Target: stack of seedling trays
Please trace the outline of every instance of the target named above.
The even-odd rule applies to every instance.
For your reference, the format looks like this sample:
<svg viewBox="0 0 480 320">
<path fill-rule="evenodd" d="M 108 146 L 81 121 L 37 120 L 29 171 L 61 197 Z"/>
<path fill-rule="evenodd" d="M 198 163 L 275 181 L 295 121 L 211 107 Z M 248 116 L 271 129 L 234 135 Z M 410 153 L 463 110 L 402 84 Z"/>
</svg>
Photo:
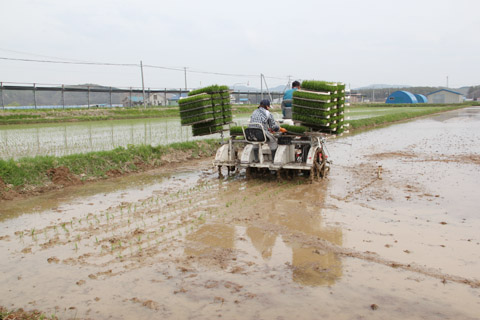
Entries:
<svg viewBox="0 0 480 320">
<path fill-rule="evenodd" d="M 230 100 L 230 95 L 228 86 L 222 86 L 215 85 L 191 91 L 186 98 L 179 100 L 181 124 L 185 126 L 191 124 L 193 136 L 198 136 L 207 135 L 223 131 L 223 126 L 232 122 L 232 114 Z"/>
<path fill-rule="evenodd" d="M 340 83 L 321 81 L 303 81 L 300 90 L 295 91 L 293 95 L 292 108 L 292 119 L 303 124 L 302 125 L 310 128 L 314 131 L 337 134 L 343 133 L 344 128 L 345 90 L 345 85 Z"/>
</svg>

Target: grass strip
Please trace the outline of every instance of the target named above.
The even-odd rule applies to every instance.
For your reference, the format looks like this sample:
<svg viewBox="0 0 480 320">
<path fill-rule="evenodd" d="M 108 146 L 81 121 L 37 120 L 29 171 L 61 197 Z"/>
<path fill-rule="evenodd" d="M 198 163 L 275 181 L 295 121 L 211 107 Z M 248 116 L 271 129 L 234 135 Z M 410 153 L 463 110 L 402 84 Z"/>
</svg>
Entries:
<svg viewBox="0 0 480 320">
<path fill-rule="evenodd" d="M 50 179 L 47 174 L 49 169 L 60 167 L 66 167 L 74 174 L 80 176 L 82 180 L 96 179 L 106 177 L 108 172 L 113 170 L 117 170 L 123 173 L 139 171 L 143 168 L 161 166 L 163 162 L 162 158 L 166 155 L 174 153 L 176 150 L 189 151 L 193 158 L 214 155 L 218 146 L 218 140 L 214 139 L 195 141 L 169 144 L 165 146 L 137 145 L 129 145 L 127 148 L 119 147 L 113 150 L 71 155 L 59 157 L 51 156 L 40 156 L 6 160 L 0 159 L 0 177 L 5 185 L 11 185 L 15 187 L 36 186 L 45 185 L 49 183 Z M 4 185 L 0 181 L 0 186 Z"/>
<path fill-rule="evenodd" d="M 371 127 L 394 122 L 405 120 L 436 113 L 453 110 L 460 109 L 469 105 L 461 104 L 459 105 L 453 105 L 437 107 L 425 107 L 425 104 L 420 107 L 416 106 L 411 108 L 411 111 L 406 111 L 392 114 L 388 114 L 380 116 L 361 119 L 355 120 L 350 120 L 344 121 L 350 124 L 350 128 L 355 129 L 366 127 Z"/>
</svg>

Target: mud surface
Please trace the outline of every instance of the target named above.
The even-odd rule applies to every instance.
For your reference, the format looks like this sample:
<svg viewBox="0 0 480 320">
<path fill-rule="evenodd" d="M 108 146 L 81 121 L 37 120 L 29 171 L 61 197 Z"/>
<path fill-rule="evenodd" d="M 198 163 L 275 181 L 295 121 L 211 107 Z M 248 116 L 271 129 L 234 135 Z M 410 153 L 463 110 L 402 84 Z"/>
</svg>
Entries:
<svg viewBox="0 0 480 320">
<path fill-rule="evenodd" d="M 213 319 L 478 319 L 480 312 L 480 219 L 477 200 L 480 175 L 480 108 L 470 108 L 342 138 L 328 144 L 332 167 L 329 179 L 310 184 L 301 179 L 282 181 L 271 179 L 246 180 L 244 174 L 219 180 L 215 170 L 207 160 L 172 172 L 151 171 L 145 174 L 116 178 L 87 185 L 71 186 L 59 192 L 5 204 L 0 210 L 0 304 L 8 308 L 38 309 L 63 319 Z"/>
</svg>

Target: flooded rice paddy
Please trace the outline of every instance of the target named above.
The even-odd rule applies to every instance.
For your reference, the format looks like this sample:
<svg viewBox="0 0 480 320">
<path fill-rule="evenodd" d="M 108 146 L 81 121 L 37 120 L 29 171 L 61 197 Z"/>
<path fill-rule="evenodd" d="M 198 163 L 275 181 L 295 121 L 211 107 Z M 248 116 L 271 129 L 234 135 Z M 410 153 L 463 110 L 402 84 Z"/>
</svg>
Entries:
<svg viewBox="0 0 480 320">
<path fill-rule="evenodd" d="M 2 204 L 0 219 L 0 305 L 10 308 L 38 309 L 63 319 L 213 319 L 478 319 L 480 314 L 480 222 L 478 195 L 480 176 L 480 108 L 468 108 L 329 141 L 328 149 L 333 165 L 328 179 L 310 184 L 300 179 L 281 181 L 270 179 L 247 180 L 243 174 L 219 180 L 210 161 L 199 161 L 176 167 L 69 188 L 57 193 Z"/>
<path fill-rule="evenodd" d="M 49 155 L 60 156 L 97 151 L 111 150 L 117 147 L 125 147 L 129 145 L 148 144 L 155 145 L 167 145 L 173 143 L 204 139 L 205 137 L 192 137 L 191 126 L 181 126 L 179 118 L 164 118 L 160 119 L 141 119 L 119 120 L 50 124 L 35 124 L 0 126 L 0 158 L 5 159 L 27 157 L 33 157 L 39 155 Z M 248 116 L 236 116 L 233 121 L 242 122 L 247 120 Z M 212 138 L 219 138 L 220 134 L 208 136 Z"/>
</svg>

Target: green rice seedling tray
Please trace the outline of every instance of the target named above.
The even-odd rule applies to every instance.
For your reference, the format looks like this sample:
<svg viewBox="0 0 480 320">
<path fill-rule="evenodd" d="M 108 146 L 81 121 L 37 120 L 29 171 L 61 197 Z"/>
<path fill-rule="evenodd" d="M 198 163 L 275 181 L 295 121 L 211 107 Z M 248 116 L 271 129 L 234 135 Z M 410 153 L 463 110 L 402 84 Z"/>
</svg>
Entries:
<svg viewBox="0 0 480 320">
<path fill-rule="evenodd" d="M 223 126 L 221 125 L 217 126 L 206 127 L 196 128 L 192 127 L 192 132 L 193 136 L 197 136 L 208 135 L 216 133 L 223 131 Z"/>
<path fill-rule="evenodd" d="M 229 87 L 224 85 L 211 85 L 213 86 L 209 86 L 202 88 L 197 89 L 189 92 L 188 96 L 191 96 L 203 93 L 211 94 L 220 93 L 224 93 L 229 92 Z"/>
<path fill-rule="evenodd" d="M 304 107 L 308 107 L 318 109 L 326 109 L 334 107 L 338 103 L 334 102 L 322 102 L 309 100 L 297 99 L 293 99 L 292 104 L 295 105 Z"/>
<path fill-rule="evenodd" d="M 298 99 L 315 101 L 319 101 L 330 102 L 331 98 L 329 93 L 323 93 L 315 92 L 300 90 L 295 90 L 293 94 L 293 100 Z"/>
<path fill-rule="evenodd" d="M 329 119 L 324 119 L 306 116 L 298 114 L 293 114 L 292 116 L 293 120 L 299 121 L 300 122 L 305 126 L 309 127 L 322 126 L 329 127 L 330 123 Z"/>
<path fill-rule="evenodd" d="M 212 112 L 211 114 L 206 114 L 195 116 L 194 116 L 187 118 L 181 118 L 181 123 L 183 126 L 190 125 L 207 122 L 215 120 L 215 119 Z"/>
<path fill-rule="evenodd" d="M 315 118 L 319 118 L 328 119 L 331 113 L 329 109 L 324 109 L 306 108 L 301 106 L 293 105 L 292 114 L 292 115 L 297 114 L 307 117 L 311 116 Z"/>
<path fill-rule="evenodd" d="M 179 103 L 180 106 L 186 106 L 192 103 L 198 102 L 199 101 L 206 100 L 210 99 L 210 96 L 207 94 L 199 94 L 197 95 L 191 96 L 184 98 L 180 99 L 178 103 Z"/>
<path fill-rule="evenodd" d="M 322 92 L 333 92 L 338 90 L 339 88 L 338 84 L 335 82 L 320 81 L 310 80 L 304 80 L 303 82 L 302 80 L 301 88 L 303 89 Z"/>
<path fill-rule="evenodd" d="M 243 131 L 242 126 L 231 126 L 230 129 L 230 136 L 243 136 Z"/>
<path fill-rule="evenodd" d="M 283 124 L 282 123 L 281 127 L 287 130 L 287 133 L 291 133 L 295 134 L 302 135 L 307 131 L 308 131 L 308 128 L 304 126 L 299 126 Z"/>
</svg>

